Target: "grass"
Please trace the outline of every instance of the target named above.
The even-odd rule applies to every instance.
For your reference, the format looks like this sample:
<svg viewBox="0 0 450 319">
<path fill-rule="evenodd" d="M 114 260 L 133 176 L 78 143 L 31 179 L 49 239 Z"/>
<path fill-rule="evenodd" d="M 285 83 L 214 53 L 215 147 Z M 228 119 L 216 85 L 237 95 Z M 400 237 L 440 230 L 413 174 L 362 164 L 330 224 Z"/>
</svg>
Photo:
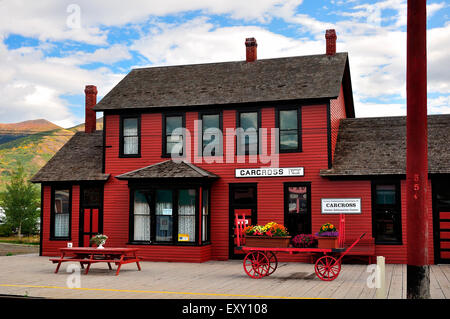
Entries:
<svg viewBox="0 0 450 319">
<path fill-rule="evenodd" d="M 20 238 L 16 236 L 2 237 L 0 237 L 0 242 L 6 243 L 17 244 L 35 245 L 39 245 L 40 241 L 40 237 L 37 235 L 33 236 L 28 236 Z"/>
</svg>

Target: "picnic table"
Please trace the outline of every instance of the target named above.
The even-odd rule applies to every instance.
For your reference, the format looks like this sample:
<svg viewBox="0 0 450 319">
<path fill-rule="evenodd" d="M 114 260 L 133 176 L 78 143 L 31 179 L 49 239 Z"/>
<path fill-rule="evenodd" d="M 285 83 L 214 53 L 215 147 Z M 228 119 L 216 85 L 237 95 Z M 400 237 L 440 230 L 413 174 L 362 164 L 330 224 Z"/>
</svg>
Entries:
<svg viewBox="0 0 450 319">
<path fill-rule="evenodd" d="M 66 262 L 79 262 L 83 270 L 85 265 L 88 265 L 84 274 L 88 274 L 91 264 L 96 263 L 103 262 L 107 263 L 110 270 L 112 270 L 111 263 L 113 263 L 117 266 L 116 275 L 118 275 L 123 264 L 136 263 L 139 271 L 141 270 L 139 262 L 141 260 L 136 254 L 139 248 L 105 248 L 101 249 L 90 247 L 74 247 L 70 248 L 60 248 L 61 256 L 58 258 L 51 258 L 50 261 L 58 264 L 54 273 L 58 273 L 61 263 Z"/>
</svg>

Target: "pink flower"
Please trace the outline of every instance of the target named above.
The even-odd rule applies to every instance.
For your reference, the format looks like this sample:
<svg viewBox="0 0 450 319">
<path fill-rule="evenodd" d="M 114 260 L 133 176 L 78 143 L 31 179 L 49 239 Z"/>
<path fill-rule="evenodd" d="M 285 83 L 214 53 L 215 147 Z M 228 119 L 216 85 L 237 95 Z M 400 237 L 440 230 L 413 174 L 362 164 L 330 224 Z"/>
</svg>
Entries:
<svg viewBox="0 0 450 319">
<path fill-rule="evenodd" d="M 270 237 L 274 236 L 273 235 L 270 231 L 270 230 L 266 232 L 266 235 Z"/>
</svg>

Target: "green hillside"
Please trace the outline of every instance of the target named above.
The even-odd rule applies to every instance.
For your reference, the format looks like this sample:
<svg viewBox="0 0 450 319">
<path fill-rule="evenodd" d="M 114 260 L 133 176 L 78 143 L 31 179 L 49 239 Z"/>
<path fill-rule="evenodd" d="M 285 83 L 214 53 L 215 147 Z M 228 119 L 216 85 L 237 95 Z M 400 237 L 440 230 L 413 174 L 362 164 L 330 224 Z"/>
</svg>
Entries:
<svg viewBox="0 0 450 319">
<path fill-rule="evenodd" d="M 84 123 L 68 129 L 56 129 L 32 134 L 6 143 L 0 144 L 0 192 L 4 191 L 11 172 L 17 168 L 19 161 L 24 167 L 26 174 L 31 178 L 76 132 L 84 130 Z M 97 119 L 97 129 L 102 129 L 102 119 Z"/>
</svg>

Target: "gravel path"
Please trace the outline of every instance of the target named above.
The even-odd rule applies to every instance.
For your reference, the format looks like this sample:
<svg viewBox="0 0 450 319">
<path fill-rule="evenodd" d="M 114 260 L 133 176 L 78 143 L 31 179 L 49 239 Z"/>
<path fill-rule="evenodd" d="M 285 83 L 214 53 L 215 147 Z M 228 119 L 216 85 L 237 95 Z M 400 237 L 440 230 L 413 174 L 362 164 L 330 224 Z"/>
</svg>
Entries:
<svg viewBox="0 0 450 319">
<path fill-rule="evenodd" d="M 18 244 L 0 243 L 0 256 L 14 255 L 25 254 L 30 254 L 39 253 L 39 245 L 26 245 Z"/>
</svg>

